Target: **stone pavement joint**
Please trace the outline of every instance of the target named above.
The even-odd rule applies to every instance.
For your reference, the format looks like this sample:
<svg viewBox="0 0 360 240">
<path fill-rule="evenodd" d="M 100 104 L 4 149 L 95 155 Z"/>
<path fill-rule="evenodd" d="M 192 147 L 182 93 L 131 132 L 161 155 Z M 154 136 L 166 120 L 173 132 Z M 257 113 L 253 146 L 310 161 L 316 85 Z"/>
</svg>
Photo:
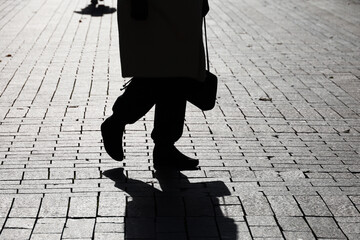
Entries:
<svg viewBox="0 0 360 240">
<path fill-rule="evenodd" d="M 165 239 L 196 240 L 203 239 L 360 239 L 360 168 L 359 164 L 360 142 L 360 4 L 358 0 L 267 1 L 263 0 L 210 0 L 210 12 L 207 18 L 211 69 L 219 78 L 217 102 L 213 111 L 202 112 L 188 103 L 183 137 L 177 144 L 179 149 L 189 155 L 200 159 L 200 170 L 163 173 L 154 170 L 152 163 L 153 144 L 150 136 L 153 124 L 154 111 L 150 112 L 135 124 L 126 126 L 124 141 L 125 160 L 119 163 L 112 160 L 105 152 L 101 140 L 100 125 L 111 113 L 112 104 L 121 93 L 120 89 L 126 80 L 121 78 L 115 0 L 104 0 L 93 15 L 89 11 L 90 0 L 8 0 L 0 2 L 0 240 L 24 239 L 37 240 L 80 239 Z"/>
</svg>

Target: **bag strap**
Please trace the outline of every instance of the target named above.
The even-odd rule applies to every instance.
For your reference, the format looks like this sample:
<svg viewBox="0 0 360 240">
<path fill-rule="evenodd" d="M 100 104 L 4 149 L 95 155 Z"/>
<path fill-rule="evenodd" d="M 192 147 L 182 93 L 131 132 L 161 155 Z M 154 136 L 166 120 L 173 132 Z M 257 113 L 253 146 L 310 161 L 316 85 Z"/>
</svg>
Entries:
<svg viewBox="0 0 360 240">
<path fill-rule="evenodd" d="M 209 72 L 210 70 L 209 58 L 208 47 L 207 34 L 206 23 L 205 16 L 203 17 L 204 31 L 205 42 L 206 58 L 206 67 Z"/>
</svg>

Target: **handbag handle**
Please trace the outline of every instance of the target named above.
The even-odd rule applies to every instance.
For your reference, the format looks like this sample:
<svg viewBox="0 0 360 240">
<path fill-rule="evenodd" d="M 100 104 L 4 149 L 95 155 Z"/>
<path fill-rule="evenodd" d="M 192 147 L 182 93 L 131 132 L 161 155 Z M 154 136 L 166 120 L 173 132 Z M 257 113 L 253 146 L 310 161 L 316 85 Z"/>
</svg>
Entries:
<svg viewBox="0 0 360 240">
<path fill-rule="evenodd" d="M 206 23 L 205 16 L 203 17 L 204 31 L 205 42 L 206 58 L 206 67 L 209 72 L 210 70 L 209 58 L 208 47 L 207 34 Z"/>
</svg>

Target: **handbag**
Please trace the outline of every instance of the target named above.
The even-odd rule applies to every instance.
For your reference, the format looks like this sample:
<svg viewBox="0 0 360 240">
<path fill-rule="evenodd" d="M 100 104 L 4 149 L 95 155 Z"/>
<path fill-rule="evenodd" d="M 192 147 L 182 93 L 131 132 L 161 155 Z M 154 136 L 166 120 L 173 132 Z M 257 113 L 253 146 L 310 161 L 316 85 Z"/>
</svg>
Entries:
<svg viewBox="0 0 360 240">
<path fill-rule="evenodd" d="M 194 81 L 188 90 L 188 95 L 187 100 L 194 105 L 203 111 L 207 111 L 213 109 L 215 105 L 216 101 L 216 97 L 217 91 L 218 80 L 217 76 L 210 72 L 209 58 L 208 49 L 207 38 L 206 25 L 205 16 L 203 19 L 204 26 L 206 53 L 206 67 L 205 80 L 202 82 L 198 81 Z"/>
</svg>

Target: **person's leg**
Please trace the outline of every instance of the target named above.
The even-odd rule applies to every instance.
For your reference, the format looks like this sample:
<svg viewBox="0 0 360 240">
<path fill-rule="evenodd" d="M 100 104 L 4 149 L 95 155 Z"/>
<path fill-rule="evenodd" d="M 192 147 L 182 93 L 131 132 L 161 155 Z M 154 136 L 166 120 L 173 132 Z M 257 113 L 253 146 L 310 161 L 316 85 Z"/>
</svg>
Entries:
<svg viewBox="0 0 360 240">
<path fill-rule="evenodd" d="M 186 106 L 185 88 L 187 79 L 174 78 L 172 79 L 163 79 L 158 81 L 157 94 L 155 109 L 154 129 L 151 136 L 155 144 L 153 157 L 154 159 L 154 166 L 156 169 L 162 166 L 174 166 L 179 169 L 195 168 L 198 164 L 198 160 L 192 159 L 179 152 L 174 145 L 177 140 L 182 136 L 185 116 Z"/>
<path fill-rule="evenodd" d="M 133 78 L 129 84 L 126 88 L 124 93 L 120 96 L 118 98 L 115 102 L 112 109 L 113 111 L 113 115 L 120 121 L 126 124 L 130 124 L 134 123 L 142 117 L 154 106 L 156 94 L 155 92 L 156 83 L 154 85 L 155 79 L 147 78 Z"/>
<path fill-rule="evenodd" d="M 155 104 L 155 96 L 156 96 L 154 88 L 153 79 L 138 78 L 134 78 L 129 84 L 122 95 L 118 97 L 112 108 L 113 112 L 113 115 L 106 119 L 101 126 L 101 130 L 105 149 L 108 154 L 115 160 L 119 161 L 123 160 L 122 138 L 124 129 L 126 124 L 131 124 L 135 122 L 147 113 Z"/>
<path fill-rule="evenodd" d="M 154 128 L 151 135 L 153 140 L 155 144 L 169 144 L 173 145 L 182 136 L 185 117 L 186 103 L 186 99 L 180 94 L 176 88 L 169 87 L 169 85 L 162 86 L 162 90 L 158 91 L 158 97 L 156 101 L 155 110 Z"/>
</svg>

